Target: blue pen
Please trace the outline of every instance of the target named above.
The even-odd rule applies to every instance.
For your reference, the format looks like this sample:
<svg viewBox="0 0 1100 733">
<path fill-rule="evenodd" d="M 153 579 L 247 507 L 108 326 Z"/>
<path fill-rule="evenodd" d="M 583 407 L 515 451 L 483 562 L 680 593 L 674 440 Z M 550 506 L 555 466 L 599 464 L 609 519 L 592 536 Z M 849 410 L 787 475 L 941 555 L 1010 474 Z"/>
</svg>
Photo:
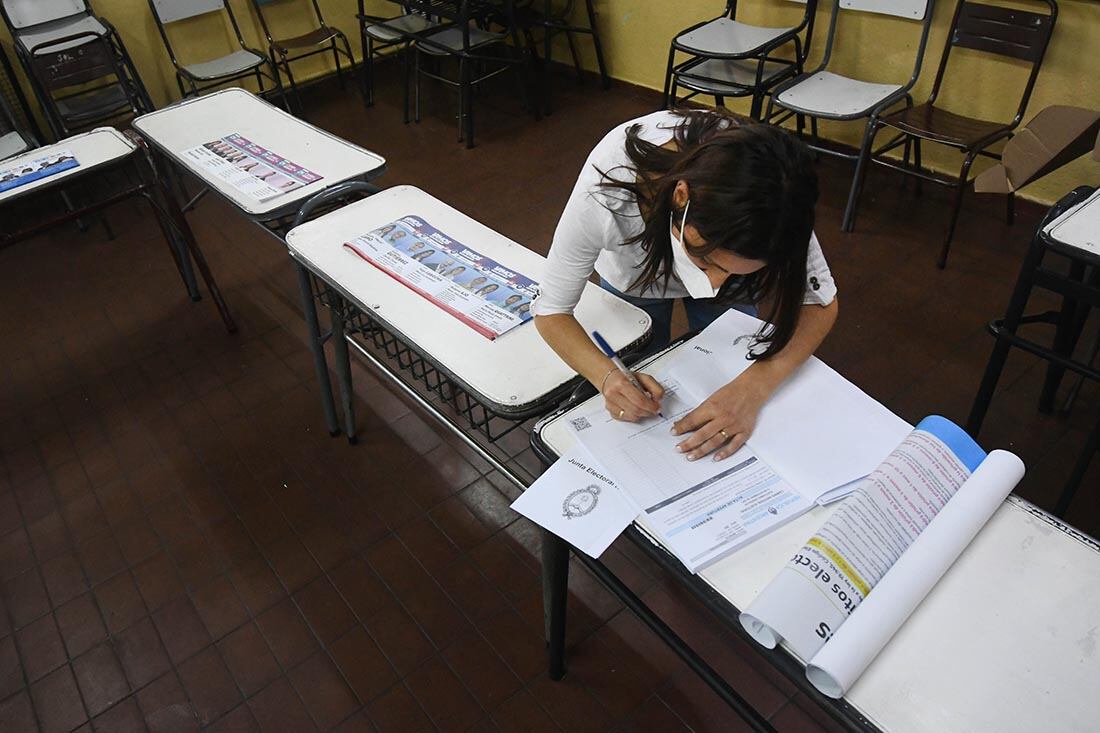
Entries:
<svg viewBox="0 0 1100 733">
<path fill-rule="evenodd" d="M 643 387 L 633 373 L 628 369 L 608 343 L 597 331 L 593 331 L 592 334 L 593 339 L 597 345 L 612 362 L 614 366 L 626 377 L 632 385 L 652 400 L 652 394 Z M 658 416 L 663 418 L 663 414 L 658 410 Z"/>
</svg>

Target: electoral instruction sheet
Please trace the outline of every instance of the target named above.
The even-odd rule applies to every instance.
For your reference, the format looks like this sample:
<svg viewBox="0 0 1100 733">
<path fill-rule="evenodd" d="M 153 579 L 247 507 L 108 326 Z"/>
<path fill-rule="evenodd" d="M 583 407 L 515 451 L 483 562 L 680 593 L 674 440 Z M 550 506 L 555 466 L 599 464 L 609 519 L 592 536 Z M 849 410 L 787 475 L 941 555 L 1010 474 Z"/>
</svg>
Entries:
<svg viewBox="0 0 1100 733">
<path fill-rule="evenodd" d="M 226 183 L 233 188 L 262 203 L 295 189 L 322 180 L 322 176 L 290 161 L 238 134 L 232 134 L 185 151 L 183 156 L 211 176 Z"/>
<path fill-rule="evenodd" d="M 752 539 L 804 513 L 813 505 L 747 447 L 721 462 L 706 458 L 691 462 L 675 447 L 687 437 L 672 435 L 672 425 L 696 405 L 684 400 L 678 383 L 662 379 L 666 392 L 661 404 L 664 417 L 654 417 L 635 424 L 613 419 L 602 406 L 570 420 L 570 427 L 587 450 L 598 457 L 619 486 L 635 504 L 670 549 L 692 573 L 726 555 Z"/>
<path fill-rule="evenodd" d="M 419 216 L 409 215 L 357 237 L 343 246 L 351 252 L 370 263 L 489 339 L 494 339 L 531 319 L 530 306 L 538 291 L 538 283 L 483 255 L 435 228 Z"/>
</svg>

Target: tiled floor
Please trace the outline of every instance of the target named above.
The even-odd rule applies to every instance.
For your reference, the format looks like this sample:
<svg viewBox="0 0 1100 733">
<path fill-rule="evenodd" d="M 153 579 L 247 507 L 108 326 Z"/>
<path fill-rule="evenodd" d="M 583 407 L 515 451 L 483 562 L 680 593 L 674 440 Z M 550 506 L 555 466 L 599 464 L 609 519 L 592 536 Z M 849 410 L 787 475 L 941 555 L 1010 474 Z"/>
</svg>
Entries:
<svg viewBox="0 0 1100 733">
<path fill-rule="evenodd" d="M 242 331 L 226 336 L 210 302 L 188 303 L 153 222 L 133 204 L 113 211 L 116 241 L 68 227 L 0 252 L 0 590 L 0 730 L 453 731 L 743 730 L 725 706 L 582 568 L 573 568 L 568 678 L 551 683 L 544 670 L 537 530 L 507 509 L 514 490 L 357 366 L 362 441 L 356 448 L 326 436 L 286 252 L 209 197 L 191 217 Z M 965 214 L 949 270 L 932 266 L 944 220 L 942 191 L 915 198 L 886 173 L 873 172 L 858 233 L 838 233 L 850 168 L 825 162 L 818 231 L 841 288 L 842 315 L 821 356 L 911 422 L 932 411 L 963 420 L 991 345 L 982 325 L 1002 310 L 1039 209 L 1025 206 L 1015 228 L 1000 223 L 1000 201 L 979 202 Z M 385 81 L 373 110 L 328 83 L 308 93 L 315 123 L 385 154 L 391 165 L 383 184 L 415 184 L 535 250 L 545 253 L 557 217 L 588 149 L 611 124 L 652 109 L 655 98 L 626 89 L 564 88 L 553 116 L 535 124 L 500 90 L 480 98 L 479 147 L 469 152 L 457 144 L 444 90 L 429 87 L 427 117 L 418 127 L 401 125 L 397 89 Z M 785 732 L 830 730 L 827 719 L 632 546 L 619 542 L 607 562 Z M 1018 451 L 1031 468 L 1019 492 L 1049 509 L 1099 407 L 1097 389 L 1085 389 L 1072 416 L 1039 416 L 1034 405 L 1042 372 L 1029 357 L 1014 357 L 981 440 Z M 1097 461 L 1068 517 L 1087 531 L 1098 528 Z"/>
</svg>

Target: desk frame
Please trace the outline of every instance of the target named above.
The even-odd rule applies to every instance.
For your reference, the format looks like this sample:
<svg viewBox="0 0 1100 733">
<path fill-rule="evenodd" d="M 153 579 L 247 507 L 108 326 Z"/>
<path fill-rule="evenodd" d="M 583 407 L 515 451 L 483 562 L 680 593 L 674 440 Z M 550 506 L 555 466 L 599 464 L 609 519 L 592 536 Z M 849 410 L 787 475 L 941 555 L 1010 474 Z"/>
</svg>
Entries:
<svg viewBox="0 0 1100 733">
<path fill-rule="evenodd" d="M 570 553 L 649 628 L 743 720 L 757 733 L 775 733 L 775 728 L 716 671 L 602 562 L 577 550 L 552 532 L 542 530 L 542 575 L 548 659 L 548 676 L 555 681 L 562 679 L 565 673 L 565 633 L 567 613 L 569 563 Z M 848 729 L 860 733 L 881 733 L 877 727 L 843 699 L 837 700 L 822 695 L 806 678 L 804 665 L 780 647 L 770 650 L 759 647 L 744 630 L 739 620 L 740 611 L 697 575 L 689 575 L 680 561 L 648 537 L 635 525 L 631 525 L 624 533 L 644 554 L 676 578 L 713 613 L 752 645 L 760 655 L 789 680 L 796 688 Z M 531 435 L 532 449 L 547 468 L 560 457 L 542 438 L 541 433 L 544 427 L 597 393 L 590 389 L 585 393 L 576 395 L 570 403 L 538 421 Z M 690 334 L 645 361 L 652 362 L 685 342 Z"/>
<path fill-rule="evenodd" d="M 197 301 L 201 299 L 191 266 L 193 259 L 208 289 L 228 332 L 237 333 L 237 327 L 203 254 L 191 229 L 166 184 L 163 176 L 143 139 L 135 133 L 127 137 L 135 144 L 134 150 L 123 158 L 88 167 L 75 174 L 61 178 L 54 184 L 47 183 L 27 192 L 25 196 L 32 196 L 53 191 L 64 191 L 65 187 L 88 177 L 94 172 L 105 173 L 130 169 L 137 181 L 100 200 L 78 208 L 74 208 L 61 215 L 11 233 L 0 233 L 0 245 L 7 245 L 30 237 L 92 213 L 96 213 L 128 199 L 138 197 L 145 199 L 152 209 L 178 270 L 192 300 Z M 142 161 L 149 163 L 149 172 L 143 171 Z M 14 196 L 8 201 L 14 201 L 24 196 Z"/>
</svg>

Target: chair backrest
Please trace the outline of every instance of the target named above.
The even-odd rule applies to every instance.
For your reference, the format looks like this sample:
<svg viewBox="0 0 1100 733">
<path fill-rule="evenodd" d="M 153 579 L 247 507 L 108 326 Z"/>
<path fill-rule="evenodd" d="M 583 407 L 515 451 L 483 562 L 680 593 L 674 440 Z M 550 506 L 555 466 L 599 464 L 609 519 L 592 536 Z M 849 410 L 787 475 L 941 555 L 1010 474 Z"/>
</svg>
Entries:
<svg viewBox="0 0 1100 733">
<path fill-rule="evenodd" d="M 86 0 L 0 0 L 0 5 L 11 28 L 17 30 L 52 21 L 90 12 Z"/>
<path fill-rule="evenodd" d="M 825 51 L 819 70 L 827 68 L 830 62 L 836 38 L 839 17 L 844 12 L 860 12 L 887 15 L 921 22 L 921 35 L 915 56 L 913 69 L 908 83 L 902 87 L 906 90 L 911 89 L 919 76 L 932 23 L 935 0 L 835 0 L 831 14 Z"/>
<path fill-rule="evenodd" d="M 158 20 L 163 24 L 168 24 L 178 21 L 221 10 L 226 9 L 226 3 L 222 0 L 151 0 L 151 4 Z"/>
<path fill-rule="evenodd" d="M 932 3 L 927 0 L 841 0 L 840 9 L 875 13 L 889 15 L 916 20 L 923 20 L 930 15 Z"/>
<path fill-rule="evenodd" d="M 36 81 L 47 93 L 94 82 L 110 77 L 121 79 L 114 51 L 109 42 L 97 33 L 87 32 L 60 39 L 55 44 L 63 49 L 51 53 L 50 47 L 43 47 L 29 60 Z M 79 45 L 69 46 L 72 41 L 79 41 Z"/>
<path fill-rule="evenodd" d="M 1018 60 L 1030 65 L 1028 80 L 1024 87 L 1014 124 L 1020 123 L 1027 106 L 1056 22 L 1058 9 L 1055 0 L 1033 0 L 1033 5 L 1045 7 L 1047 12 L 1038 12 L 998 6 L 967 0 L 959 0 L 929 101 L 935 101 L 942 86 L 952 49 L 957 47 Z"/>
<path fill-rule="evenodd" d="M 275 0 L 252 0 L 252 6 L 260 22 L 263 31 L 269 43 L 274 43 L 274 38 L 269 26 L 268 21 L 263 9 L 263 6 L 271 4 Z M 325 25 L 323 14 L 317 0 L 296 0 L 296 5 L 302 5 L 308 1 L 312 6 L 318 27 Z"/>
</svg>

